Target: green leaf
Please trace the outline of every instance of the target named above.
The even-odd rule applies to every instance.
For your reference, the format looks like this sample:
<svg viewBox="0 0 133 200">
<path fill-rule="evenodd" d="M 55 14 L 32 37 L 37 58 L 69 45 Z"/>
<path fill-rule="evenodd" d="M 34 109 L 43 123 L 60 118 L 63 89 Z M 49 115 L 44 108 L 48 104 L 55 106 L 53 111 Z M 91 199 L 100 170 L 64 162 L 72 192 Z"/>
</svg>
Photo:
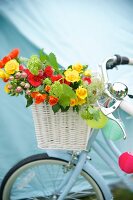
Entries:
<svg viewBox="0 0 133 200">
<path fill-rule="evenodd" d="M 53 106 L 52 105 L 52 109 L 54 113 L 58 112 L 60 108 L 60 106 L 61 105 L 57 104 Z"/>
<path fill-rule="evenodd" d="M 33 104 L 33 100 L 32 97 L 27 97 L 26 95 L 27 101 L 26 107 L 28 107 Z"/>
<path fill-rule="evenodd" d="M 61 106 L 59 107 L 61 107 L 61 111 L 63 112 L 67 112 L 65 111 L 69 110 L 70 106 L 66 106 L 65 108 Z"/>
<path fill-rule="evenodd" d="M 48 60 L 48 55 L 46 55 L 43 51 L 43 50 L 42 48 L 39 52 L 40 59 L 43 63 L 44 62 L 47 60 Z"/>
<path fill-rule="evenodd" d="M 56 97 L 60 98 L 60 96 L 64 93 L 62 84 L 58 81 L 54 81 L 56 82 L 51 86 L 50 95 L 52 96 L 56 96 Z"/>
<path fill-rule="evenodd" d="M 61 106 L 65 108 L 70 105 L 70 97 L 64 94 L 59 98 L 59 103 Z"/>
<path fill-rule="evenodd" d="M 51 52 L 48 56 L 48 61 L 52 67 L 53 67 L 56 72 L 59 72 L 59 68 L 55 55 L 52 53 Z"/>
<path fill-rule="evenodd" d="M 76 98 L 76 94 L 71 87 L 66 84 L 62 84 L 63 89 L 63 93 L 66 94 L 67 94 L 68 97 L 69 95 L 70 100 L 72 98 Z"/>
</svg>

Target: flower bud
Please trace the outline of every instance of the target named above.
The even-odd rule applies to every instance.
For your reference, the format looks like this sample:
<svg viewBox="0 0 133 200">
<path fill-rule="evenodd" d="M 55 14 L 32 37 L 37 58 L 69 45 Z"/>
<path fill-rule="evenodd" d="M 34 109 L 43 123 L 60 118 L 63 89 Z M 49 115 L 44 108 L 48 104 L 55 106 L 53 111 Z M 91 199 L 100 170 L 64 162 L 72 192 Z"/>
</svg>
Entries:
<svg viewBox="0 0 133 200">
<path fill-rule="evenodd" d="M 22 87 L 18 86 L 15 91 L 18 93 L 19 93 L 23 90 Z"/>
<path fill-rule="evenodd" d="M 22 73 L 18 72 L 15 74 L 15 78 L 18 78 L 16 79 L 20 78 L 21 74 Z"/>
<path fill-rule="evenodd" d="M 26 83 L 25 82 L 21 82 L 20 84 L 23 88 L 24 87 Z"/>
<path fill-rule="evenodd" d="M 15 77 L 11 76 L 9 78 L 10 81 L 14 80 L 14 78 Z"/>
<path fill-rule="evenodd" d="M 31 91 L 30 90 L 26 90 L 26 94 L 29 95 L 31 94 Z"/>
<path fill-rule="evenodd" d="M 28 75 L 24 72 L 21 73 L 21 78 L 26 78 L 27 76 Z"/>
<path fill-rule="evenodd" d="M 26 83 L 24 87 L 27 89 L 30 88 L 30 84 L 28 83 Z"/>
<path fill-rule="evenodd" d="M 8 87 L 9 90 L 12 89 L 12 85 L 9 84 Z"/>
</svg>

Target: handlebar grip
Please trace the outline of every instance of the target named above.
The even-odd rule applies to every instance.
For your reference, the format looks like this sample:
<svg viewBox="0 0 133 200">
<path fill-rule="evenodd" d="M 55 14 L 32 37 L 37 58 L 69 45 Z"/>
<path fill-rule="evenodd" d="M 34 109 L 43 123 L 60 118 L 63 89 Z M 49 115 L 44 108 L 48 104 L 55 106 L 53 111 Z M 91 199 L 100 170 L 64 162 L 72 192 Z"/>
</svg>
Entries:
<svg viewBox="0 0 133 200">
<path fill-rule="evenodd" d="M 116 65 L 129 64 L 129 58 L 125 57 L 123 57 L 119 55 L 116 54 L 115 57 L 116 55 Z"/>
<path fill-rule="evenodd" d="M 110 61 L 109 59 L 106 64 L 106 69 L 109 70 L 107 69 L 112 69 L 118 65 L 120 65 L 129 64 L 130 62 L 129 58 L 122 56 L 116 54 L 115 56 L 114 54 L 114 59 Z"/>
</svg>

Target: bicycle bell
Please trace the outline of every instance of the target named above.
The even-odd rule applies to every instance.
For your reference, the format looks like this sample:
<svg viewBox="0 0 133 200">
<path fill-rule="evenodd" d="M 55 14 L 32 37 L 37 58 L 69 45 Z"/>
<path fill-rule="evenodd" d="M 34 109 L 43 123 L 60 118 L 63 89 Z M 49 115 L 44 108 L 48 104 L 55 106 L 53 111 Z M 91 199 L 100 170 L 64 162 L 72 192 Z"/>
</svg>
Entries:
<svg viewBox="0 0 133 200">
<path fill-rule="evenodd" d="M 124 84 L 120 82 L 116 82 L 113 84 L 109 84 L 109 89 L 108 87 L 109 92 L 113 95 L 112 96 L 118 100 L 122 100 L 128 93 L 128 87 Z"/>
</svg>

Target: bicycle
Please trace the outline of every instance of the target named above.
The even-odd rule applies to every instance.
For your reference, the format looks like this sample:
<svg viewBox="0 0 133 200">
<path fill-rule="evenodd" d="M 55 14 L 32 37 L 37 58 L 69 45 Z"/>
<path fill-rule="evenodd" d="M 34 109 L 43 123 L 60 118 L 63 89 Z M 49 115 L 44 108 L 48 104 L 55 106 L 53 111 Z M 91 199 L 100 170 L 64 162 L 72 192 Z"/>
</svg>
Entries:
<svg viewBox="0 0 133 200">
<path fill-rule="evenodd" d="M 53 200 L 74 199 L 88 199 L 109 200 L 113 199 L 113 197 L 108 186 L 103 178 L 92 165 L 90 162 L 90 158 L 88 153 L 98 133 L 98 129 L 93 129 L 91 135 L 88 142 L 86 150 L 80 152 L 70 151 L 56 151 L 50 150 L 45 153 L 31 156 L 21 161 L 10 170 L 9 171 L 3 180 L 0 190 L 0 200 L 19 199 L 49 199 Z M 108 76 L 105 69 L 111 69 L 118 65 L 125 64 L 133 64 L 133 60 L 123 57 L 117 55 L 110 58 L 108 58 L 100 65 L 102 73 L 104 79 L 105 89 L 106 96 L 108 100 L 104 103 L 103 107 L 98 101 L 98 104 L 104 114 L 108 116 L 111 119 L 117 122 L 122 130 L 124 139 L 126 138 L 126 134 L 124 129 L 119 120 L 114 117 L 112 113 L 119 107 L 123 109 L 133 115 L 133 107 L 125 106 L 126 102 L 122 99 L 127 95 L 127 88 L 124 84 L 119 84 L 119 88 L 113 88 L 114 85 L 108 84 Z M 110 100 L 113 100 L 113 103 L 110 106 L 109 104 Z M 38 191 L 34 191 L 34 186 L 35 186 Z M 28 195 L 26 192 L 28 188 Z"/>
</svg>

